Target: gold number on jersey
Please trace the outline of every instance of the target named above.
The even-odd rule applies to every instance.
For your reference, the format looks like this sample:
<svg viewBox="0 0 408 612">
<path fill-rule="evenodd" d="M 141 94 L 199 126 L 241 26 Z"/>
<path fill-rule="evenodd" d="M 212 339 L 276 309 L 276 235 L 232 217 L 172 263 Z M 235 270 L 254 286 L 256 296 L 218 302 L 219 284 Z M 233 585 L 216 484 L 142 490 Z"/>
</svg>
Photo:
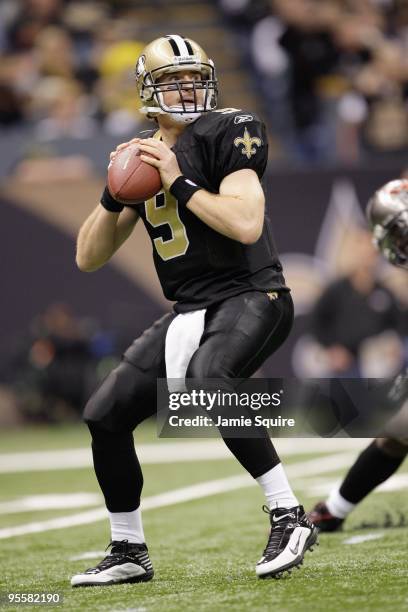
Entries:
<svg viewBox="0 0 408 612">
<path fill-rule="evenodd" d="M 154 238 L 154 244 L 158 254 L 164 261 L 177 257 L 186 253 L 189 243 L 185 227 L 180 218 L 176 199 L 168 192 L 163 191 L 152 198 L 145 202 L 146 220 L 155 228 L 164 225 L 168 225 L 170 229 L 172 237 L 166 241 L 162 237 Z"/>
</svg>

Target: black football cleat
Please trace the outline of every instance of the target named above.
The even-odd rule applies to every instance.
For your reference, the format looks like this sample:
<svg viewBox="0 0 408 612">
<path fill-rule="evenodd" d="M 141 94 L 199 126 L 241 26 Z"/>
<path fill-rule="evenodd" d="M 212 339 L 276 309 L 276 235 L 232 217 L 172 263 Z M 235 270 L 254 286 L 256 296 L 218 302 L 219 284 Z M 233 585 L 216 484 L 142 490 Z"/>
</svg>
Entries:
<svg viewBox="0 0 408 612">
<path fill-rule="evenodd" d="M 256 575 L 261 578 L 273 577 L 278 579 L 287 570 L 289 574 L 292 568 L 301 566 L 306 550 L 313 550 L 313 546 L 318 544 L 317 540 L 318 530 L 308 519 L 302 506 L 297 506 L 289 509 L 285 508 L 279 508 L 270 511 L 265 505 L 263 509 L 270 517 L 271 529 L 267 544 L 262 557 L 256 565 Z"/>
<path fill-rule="evenodd" d="M 344 521 L 344 519 L 333 516 L 329 511 L 325 502 L 322 501 L 317 503 L 311 511 L 307 513 L 309 520 L 314 523 L 317 528 L 322 532 L 332 532 L 340 530 Z"/>
<path fill-rule="evenodd" d="M 89 586 L 107 586 L 115 584 L 145 582 L 151 580 L 154 574 L 153 568 L 148 554 L 148 550 L 146 544 L 141 544 L 129 543 L 127 540 L 111 542 L 108 547 L 111 546 L 111 552 L 96 567 L 88 569 L 83 573 L 74 575 L 71 580 L 72 587 Z"/>
</svg>

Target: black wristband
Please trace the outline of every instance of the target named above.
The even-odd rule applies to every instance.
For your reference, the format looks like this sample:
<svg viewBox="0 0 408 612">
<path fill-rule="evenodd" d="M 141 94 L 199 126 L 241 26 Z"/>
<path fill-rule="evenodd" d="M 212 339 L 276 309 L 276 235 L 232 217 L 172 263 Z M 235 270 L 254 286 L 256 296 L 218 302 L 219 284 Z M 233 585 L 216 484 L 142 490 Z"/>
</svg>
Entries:
<svg viewBox="0 0 408 612">
<path fill-rule="evenodd" d="M 191 181 L 182 175 L 177 178 L 171 185 L 169 190 L 171 194 L 175 197 L 179 204 L 185 206 L 194 193 L 203 188 L 198 186 L 192 181 Z"/>
<path fill-rule="evenodd" d="M 101 205 L 109 212 L 120 213 L 124 209 L 124 205 L 119 202 L 113 197 L 109 191 L 108 187 L 106 186 L 102 194 L 100 201 Z"/>
</svg>

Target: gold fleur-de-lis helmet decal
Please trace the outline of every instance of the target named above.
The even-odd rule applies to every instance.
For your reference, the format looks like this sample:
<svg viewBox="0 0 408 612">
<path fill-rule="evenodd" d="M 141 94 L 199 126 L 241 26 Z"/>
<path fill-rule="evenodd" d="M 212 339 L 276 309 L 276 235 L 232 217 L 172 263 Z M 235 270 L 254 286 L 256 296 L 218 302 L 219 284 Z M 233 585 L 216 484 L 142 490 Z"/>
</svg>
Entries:
<svg viewBox="0 0 408 612">
<path fill-rule="evenodd" d="M 257 137 L 251 137 L 251 136 L 246 126 L 244 130 L 243 136 L 234 139 L 234 145 L 239 148 L 241 144 L 243 146 L 240 152 L 244 155 L 249 159 L 254 155 L 255 155 L 257 151 L 256 147 L 260 147 L 262 144 L 262 140 Z"/>
</svg>

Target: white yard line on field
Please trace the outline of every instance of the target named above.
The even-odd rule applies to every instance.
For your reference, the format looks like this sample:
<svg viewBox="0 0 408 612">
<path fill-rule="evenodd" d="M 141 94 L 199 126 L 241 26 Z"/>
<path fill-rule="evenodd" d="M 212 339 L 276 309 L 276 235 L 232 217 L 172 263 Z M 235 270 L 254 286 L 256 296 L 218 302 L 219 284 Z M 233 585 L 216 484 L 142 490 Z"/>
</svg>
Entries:
<svg viewBox="0 0 408 612">
<path fill-rule="evenodd" d="M 375 540 L 380 539 L 384 536 L 384 533 L 380 532 L 382 533 L 368 533 L 363 535 L 359 535 L 353 536 L 345 540 L 343 540 L 343 544 L 351 545 L 363 543 L 363 542 Z"/>
<path fill-rule="evenodd" d="M 0 514 L 6 514 L 47 510 L 75 508 L 99 505 L 103 500 L 102 494 L 77 492 L 66 494 L 47 494 L 23 497 L 10 501 L 0 502 Z"/>
<path fill-rule="evenodd" d="M 0 515 L 17 513 L 41 511 L 60 509 L 79 508 L 89 506 L 98 506 L 103 500 L 102 494 L 92 493 L 75 492 L 67 494 L 47 494 L 17 498 L 10 501 L 0 502 Z M 328 479 L 303 477 L 299 478 L 294 477 L 293 482 L 296 489 L 300 490 L 309 497 L 320 496 L 325 496 L 334 488 L 340 484 L 341 480 Z M 372 492 L 374 493 L 389 492 L 408 489 L 408 474 L 395 474 Z M 167 493 L 160 496 L 163 501 L 169 499 L 169 494 Z"/>
<path fill-rule="evenodd" d="M 60 470 L 87 468 L 92 466 L 91 448 L 75 448 L 73 449 L 0 454 L 0 473 L 7 473 Z M 166 442 L 137 445 L 137 452 L 142 464 L 157 464 L 178 462 L 229 459 L 233 459 L 232 455 L 220 439 L 208 440 Z M 368 441 L 364 439 L 338 438 L 301 438 L 297 439 L 282 439 L 273 441 L 280 456 L 287 456 L 299 454 L 328 453 L 337 451 L 358 450 L 364 447 Z"/>
<path fill-rule="evenodd" d="M 106 555 L 106 551 L 89 551 L 84 553 L 70 557 L 68 561 L 75 561 L 91 559 L 102 557 Z"/>
<path fill-rule="evenodd" d="M 142 501 L 142 510 L 149 510 L 194 500 L 209 496 L 256 485 L 255 481 L 246 473 L 241 475 L 205 482 L 177 489 L 146 498 Z M 35 522 L 7 528 L 0 529 L 0 539 L 4 539 L 31 533 L 41 533 L 46 531 L 93 523 L 107 518 L 107 512 L 104 506 L 89 511 L 48 520 Z M 286 466 L 288 477 L 292 479 L 309 476 L 315 474 L 329 473 L 348 466 L 355 455 L 348 452 L 335 454 L 306 461 L 299 462 Z"/>
</svg>

